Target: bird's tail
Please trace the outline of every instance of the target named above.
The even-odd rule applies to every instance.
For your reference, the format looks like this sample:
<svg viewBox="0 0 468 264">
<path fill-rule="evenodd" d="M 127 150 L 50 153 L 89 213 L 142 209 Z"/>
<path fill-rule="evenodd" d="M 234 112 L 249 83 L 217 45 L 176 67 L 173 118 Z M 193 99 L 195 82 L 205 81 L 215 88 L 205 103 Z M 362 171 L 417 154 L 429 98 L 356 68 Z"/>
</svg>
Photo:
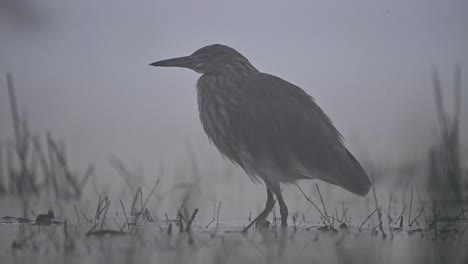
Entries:
<svg viewBox="0 0 468 264">
<path fill-rule="evenodd" d="M 369 191 L 371 186 L 371 182 L 367 174 L 364 169 L 352 154 L 346 149 L 346 158 L 347 162 L 342 163 L 339 169 L 340 176 L 335 184 L 340 186 L 349 191 L 360 196 L 365 196 Z"/>
</svg>

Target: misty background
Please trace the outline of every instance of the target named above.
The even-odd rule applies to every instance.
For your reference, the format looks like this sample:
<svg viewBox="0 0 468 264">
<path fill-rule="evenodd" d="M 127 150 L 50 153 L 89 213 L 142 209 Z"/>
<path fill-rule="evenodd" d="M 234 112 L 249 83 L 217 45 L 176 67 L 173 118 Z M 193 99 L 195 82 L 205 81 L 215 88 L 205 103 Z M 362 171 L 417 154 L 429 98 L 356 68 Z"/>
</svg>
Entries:
<svg viewBox="0 0 468 264">
<path fill-rule="evenodd" d="M 147 65 L 158 60 L 191 54 L 200 47 L 214 43 L 228 44 L 243 54 L 261 71 L 276 75 L 299 86 L 312 95 L 342 133 L 349 148 L 367 168 L 394 170 L 409 163 L 425 162 L 428 147 L 437 143 L 439 132 L 431 82 L 431 70 L 436 69 L 440 72 L 447 110 L 453 110 L 453 74 L 456 63 L 462 67 L 462 106 L 460 132 L 464 160 L 468 155 L 468 94 L 466 89 L 468 77 L 468 2 L 464 0 L 436 1 L 291 1 L 115 1 L 1 0 L 0 8 L 0 145 L 13 140 L 13 131 L 5 77 L 6 72 L 13 72 L 20 109 L 27 115 L 32 131 L 42 135 L 47 131 L 65 142 L 72 169 L 83 172 L 89 163 L 95 164 L 99 186 L 118 189 L 125 183 L 109 163 L 110 157 L 116 157 L 137 174 L 144 175 L 146 183 L 151 187 L 159 176 L 163 195 L 178 197 L 169 190 L 178 184 L 192 181 L 193 171 L 186 144 L 193 148 L 201 177 L 199 199 L 208 201 L 209 205 L 197 205 L 207 212 L 211 212 L 213 202 L 220 201 L 232 209 L 234 217 L 245 218 L 253 206 L 262 207 L 265 199 L 264 187 L 251 183 L 242 171 L 221 158 L 217 150 L 208 141 L 199 122 L 195 86 L 199 74 L 183 69 L 158 69 Z M 377 188 L 395 188 L 398 177 L 388 174 Z M 301 197 L 296 188 L 287 189 L 286 197 Z M 161 163 L 164 168 L 164 178 L 159 175 Z M 289 202 L 293 210 L 301 207 Z M 313 186 L 312 180 L 303 184 Z M 343 192 L 335 187 L 332 192 Z"/>
</svg>

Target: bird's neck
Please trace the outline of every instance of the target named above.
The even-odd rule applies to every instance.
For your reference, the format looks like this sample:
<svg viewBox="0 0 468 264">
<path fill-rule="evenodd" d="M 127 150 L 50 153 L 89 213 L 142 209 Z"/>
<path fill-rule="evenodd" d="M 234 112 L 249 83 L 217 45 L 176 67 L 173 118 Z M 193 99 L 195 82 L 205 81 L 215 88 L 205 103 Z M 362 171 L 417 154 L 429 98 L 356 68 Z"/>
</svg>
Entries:
<svg viewBox="0 0 468 264">
<path fill-rule="evenodd" d="M 236 87 L 240 83 L 244 82 L 244 81 L 249 79 L 253 72 L 239 71 L 237 72 L 230 72 L 229 74 L 225 73 L 206 73 L 201 76 L 198 80 L 197 85 L 198 90 L 202 89 L 209 90 L 213 89 L 232 88 Z"/>
<path fill-rule="evenodd" d="M 226 65 L 219 69 L 215 71 L 208 73 L 204 73 L 199 79 L 223 80 L 231 82 L 237 82 L 242 81 L 248 79 L 251 75 L 260 72 L 250 64 L 242 64 L 242 66 L 238 65 Z"/>
</svg>

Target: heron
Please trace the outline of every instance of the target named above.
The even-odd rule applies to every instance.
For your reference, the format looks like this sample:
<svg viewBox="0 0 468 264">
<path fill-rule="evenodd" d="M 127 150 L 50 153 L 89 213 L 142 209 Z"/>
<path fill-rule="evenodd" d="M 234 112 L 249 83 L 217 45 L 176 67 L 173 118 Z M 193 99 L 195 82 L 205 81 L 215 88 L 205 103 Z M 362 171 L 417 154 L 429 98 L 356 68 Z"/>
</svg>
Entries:
<svg viewBox="0 0 468 264">
<path fill-rule="evenodd" d="M 264 182 L 267 190 L 267 201 L 264 209 L 250 225 L 265 221 L 277 201 L 279 205 L 282 226 L 287 227 L 288 209 L 283 197 L 280 184 L 294 183 L 302 179 L 318 179 L 331 184 L 339 186 L 359 196 L 365 196 L 369 191 L 371 183 L 367 174 L 361 165 L 345 146 L 342 136 L 333 124 L 331 120 L 317 104 L 315 99 L 298 86 L 273 75 L 261 72 L 255 68 L 247 58 L 233 48 L 220 44 L 213 44 L 198 49 L 192 55 L 157 61 L 149 65 L 159 67 L 179 67 L 189 69 L 201 74 L 196 84 L 199 118 L 210 142 L 214 144 L 222 155 L 244 170 L 253 182 Z"/>
</svg>

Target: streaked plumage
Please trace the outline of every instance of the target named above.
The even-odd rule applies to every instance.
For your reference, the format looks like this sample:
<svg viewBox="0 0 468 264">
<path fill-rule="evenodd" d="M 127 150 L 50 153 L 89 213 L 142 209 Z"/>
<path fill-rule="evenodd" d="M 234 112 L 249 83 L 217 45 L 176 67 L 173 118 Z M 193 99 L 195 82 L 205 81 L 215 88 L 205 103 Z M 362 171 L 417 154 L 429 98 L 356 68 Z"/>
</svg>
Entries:
<svg viewBox="0 0 468 264">
<path fill-rule="evenodd" d="M 200 49 L 190 56 L 156 62 L 152 66 L 183 67 L 191 69 L 202 74 L 197 83 L 197 90 L 200 119 L 204 129 L 209 138 L 222 154 L 241 167 L 255 181 L 263 180 L 266 184 L 268 197 L 266 208 L 259 218 L 264 220 L 273 206 L 271 191 L 278 197 L 283 226 L 287 221 L 287 208 L 281 195 L 280 183 L 292 182 L 299 179 L 319 179 L 339 186 L 358 195 L 366 195 L 370 187 L 369 177 L 359 163 L 343 144 L 342 137 L 324 112 L 304 90 L 278 77 L 259 72 L 243 55 L 231 48 L 217 43 Z"/>
</svg>

